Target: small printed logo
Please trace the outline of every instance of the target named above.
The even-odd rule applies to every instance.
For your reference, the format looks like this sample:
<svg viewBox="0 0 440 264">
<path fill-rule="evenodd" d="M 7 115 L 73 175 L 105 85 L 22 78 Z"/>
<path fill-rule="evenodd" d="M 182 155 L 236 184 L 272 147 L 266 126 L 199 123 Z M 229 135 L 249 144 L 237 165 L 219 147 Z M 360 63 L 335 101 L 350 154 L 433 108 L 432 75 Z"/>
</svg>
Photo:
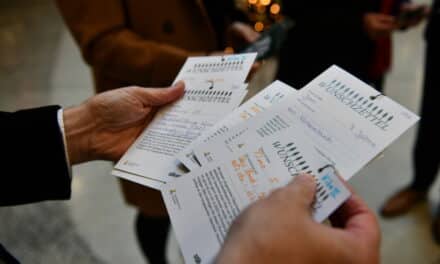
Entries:
<svg viewBox="0 0 440 264">
<path fill-rule="evenodd" d="M 139 166 L 138 163 L 133 162 L 128 160 L 127 160 L 123 162 L 123 165 L 128 166 L 135 167 Z"/>
<path fill-rule="evenodd" d="M 211 162 L 213 160 L 211 156 L 211 153 L 209 152 L 204 152 L 203 154 L 205 158 L 208 162 Z"/>
<path fill-rule="evenodd" d="M 327 174 L 322 177 L 322 181 L 326 187 L 326 188 L 329 192 L 330 196 L 334 199 L 341 193 L 341 191 L 337 185 L 337 183 L 335 182 L 330 174 Z"/>
<path fill-rule="evenodd" d="M 182 176 L 176 172 L 170 172 L 169 171 L 168 176 L 173 177 L 177 177 L 175 178 Z"/>
<path fill-rule="evenodd" d="M 175 189 L 171 189 L 170 188 L 169 193 L 171 197 L 171 199 L 173 203 L 176 207 L 177 209 L 181 210 L 181 206 L 179 200 L 177 196 L 177 190 Z"/>
<path fill-rule="evenodd" d="M 192 257 L 194 258 L 194 262 L 198 264 L 201 263 L 202 260 L 198 254 L 196 254 Z"/>
</svg>

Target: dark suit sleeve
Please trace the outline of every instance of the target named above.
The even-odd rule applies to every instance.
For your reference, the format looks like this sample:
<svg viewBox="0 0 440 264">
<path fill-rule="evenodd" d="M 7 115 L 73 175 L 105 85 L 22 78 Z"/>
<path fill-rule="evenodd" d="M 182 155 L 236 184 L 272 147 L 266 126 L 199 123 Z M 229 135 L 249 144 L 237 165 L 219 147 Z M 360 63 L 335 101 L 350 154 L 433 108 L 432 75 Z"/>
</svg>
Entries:
<svg viewBox="0 0 440 264">
<path fill-rule="evenodd" d="M 64 148 L 63 137 L 57 119 L 57 112 L 60 107 L 56 106 L 51 106 L 20 111 L 13 113 L 0 112 L 0 140 L 1 144 L 0 157 L 0 206 L 14 205 L 48 200 L 69 199 L 71 192 L 71 181 Z"/>
<path fill-rule="evenodd" d="M 295 25 L 290 32 L 282 49 L 280 59 L 279 78 L 299 88 L 306 84 L 331 65 L 336 64 L 359 77 L 365 73 L 371 50 L 372 43 L 364 29 L 363 20 L 365 13 L 374 8 L 371 0 L 348 0 L 324 1 L 297 0 L 293 1 L 283 1 L 282 12 L 294 20 Z"/>
</svg>

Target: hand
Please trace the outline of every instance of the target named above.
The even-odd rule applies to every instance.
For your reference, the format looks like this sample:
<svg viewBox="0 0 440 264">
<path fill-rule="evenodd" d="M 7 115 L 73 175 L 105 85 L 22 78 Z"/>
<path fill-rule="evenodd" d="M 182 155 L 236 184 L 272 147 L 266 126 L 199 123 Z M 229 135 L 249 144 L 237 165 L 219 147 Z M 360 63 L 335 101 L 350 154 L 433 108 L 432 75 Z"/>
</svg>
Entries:
<svg viewBox="0 0 440 264">
<path fill-rule="evenodd" d="M 379 252 L 380 236 L 378 224 L 374 215 L 359 197 L 353 194 L 349 201 L 331 218 L 338 227 L 333 227 L 317 223 L 313 219 L 311 213 L 311 206 L 313 202 L 316 187 L 313 178 L 309 175 L 299 175 L 286 187 L 276 190 L 266 198 L 253 204 L 238 217 L 231 227 L 223 247 L 217 258 L 218 263 L 369 263 L 379 263 Z"/>
<path fill-rule="evenodd" d="M 424 9 L 423 10 L 422 14 L 413 16 L 408 18 L 407 20 L 402 20 L 398 19 L 397 21 L 398 27 L 403 29 L 416 26 L 420 24 L 422 21 L 428 17 L 430 13 L 430 9 L 428 6 L 409 3 L 405 3 L 401 5 L 400 10 L 400 14 L 402 14 L 415 11 L 419 9 L 420 8 Z"/>
<path fill-rule="evenodd" d="M 227 45 L 231 47 L 235 50 L 242 48 L 255 41 L 260 37 L 260 34 L 253 29 L 250 25 L 240 22 L 233 22 L 228 28 L 226 32 L 227 39 Z"/>
<path fill-rule="evenodd" d="M 123 88 L 102 93 L 95 96 L 78 106 L 66 109 L 64 112 L 64 124 L 69 158 L 72 165 L 82 162 L 99 159 L 117 161 L 124 153 L 151 120 L 157 108 L 178 99 L 184 93 L 184 86 L 183 82 L 179 82 L 175 86 L 163 89 L 159 89 L 136 87 L 131 87 Z"/>
<path fill-rule="evenodd" d="M 388 36 L 396 29 L 398 28 L 394 17 L 393 16 L 377 13 L 368 13 L 364 15 L 363 20 L 365 30 L 369 37 L 374 40 L 381 37 Z"/>
</svg>

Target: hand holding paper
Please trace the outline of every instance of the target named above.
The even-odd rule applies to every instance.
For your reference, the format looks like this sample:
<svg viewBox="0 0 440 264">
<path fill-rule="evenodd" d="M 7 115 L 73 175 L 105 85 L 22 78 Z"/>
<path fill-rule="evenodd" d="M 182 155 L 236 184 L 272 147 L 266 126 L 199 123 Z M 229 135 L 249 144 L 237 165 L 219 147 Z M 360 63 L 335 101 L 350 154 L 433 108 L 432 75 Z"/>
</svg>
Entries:
<svg viewBox="0 0 440 264">
<path fill-rule="evenodd" d="M 149 125 L 116 165 L 112 173 L 117 176 L 157 189 L 166 182 L 185 173 L 178 165 L 175 155 L 183 150 L 207 129 L 213 126 L 228 113 L 235 109 L 245 97 L 247 85 L 243 83 L 255 58 L 255 54 L 243 54 L 239 55 L 202 57 L 189 58 L 186 62 L 175 80 L 185 80 L 186 86 L 185 94 L 182 99 L 159 111 Z"/>
<path fill-rule="evenodd" d="M 357 199 L 350 198 L 350 192 L 337 174 L 336 169 L 346 181 L 373 159 L 398 137 L 418 120 L 417 116 L 348 73 L 336 66 L 332 66 L 299 91 L 277 81 L 236 109 L 246 93 L 246 86 L 243 82 L 256 55 L 249 54 L 220 57 L 189 58 L 175 80 L 185 80 L 187 88 L 182 99 L 159 111 L 154 119 L 115 167 L 113 174 L 153 188 L 160 189 L 185 259 L 189 263 L 211 263 L 219 252 L 227 236 L 231 231 L 230 243 L 254 243 L 257 237 L 248 242 L 235 227 L 229 232 L 231 225 L 244 209 L 249 208 L 239 219 L 248 219 L 252 215 L 272 218 L 277 217 L 302 238 L 309 237 L 312 248 L 326 242 L 327 249 L 338 249 L 340 240 L 351 241 L 348 246 L 355 252 L 362 251 L 356 238 L 357 232 L 365 232 L 365 242 L 374 248 L 378 245 L 377 224 L 371 220 L 371 212 Z M 346 230 L 337 230 L 317 224 L 327 218 L 348 199 L 349 203 L 334 223 L 343 224 Z M 301 191 L 294 185 L 300 173 L 312 174 L 316 185 L 313 202 L 311 197 L 313 190 Z M 277 247 L 271 250 L 280 261 L 289 253 L 280 241 L 294 242 L 288 239 L 269 242 L 275 238 L 269 236 L 265 242 Z M 235 250 L 228 245 L 223 251 L 220 261 L 234 260 Z M 288 218 L 289 206 L 295 206 L 292 212 L 299 211 L 301 216 Z M 297 260 L 318 260 L 313 256 L 302 256 L 299 251 Z M 278 226 L 269 226 L 270 231 L 284 235 Z M 247 220 L 257 230 L 263 222 Z M 190 174 L 181 169 L 178 159 L 189 169 Z M 338 252 L 340 257 L 355 257 L 350 253 Z M 287 193 L 292 195 L 292 204 L 286 203 Z M 352 225 L 362 226 L 362 229 L 352 229 Z M 323 236 L 330 238 L 321 241 Z M 306 229 L 308 235 L 302 235 Z"/>
<path fill-rule="evenodd" d="M 230 225 L 240 212 L 253 203 L 269 196 L 275 190 L 284 186 L 302 172 L 313 173 L 318 184 L 315 202 L 313 206 L 313 219 L 318 222 L 323 221 L 351 195 L 331 168 L 335 166 L 344 178 L 348 179 L 361 169 L 395 139 L 417 121 L 418 117 L 406 109 L 384 96 L 378 96 L 378 92 L 334 65 L 298 92 L 289 94 L 274 105 L 268 105 L 267 109 L 246 119 L 231 123 L 223 130 L 192 145 L 192 153 L 201 165 L 182 177 L 168 183 L 162 190 L 163 196 L 185 258 L 187 262 L 193 262 L 196 255 L 204 263 L 209 263 L 221 248 Z M 234 120 L 235 112 L 221 121 Z M 284 87 L 283 83 L 275 82 L 270 87 Z"/>
<path fill-rule="evenodd" d="M 316 223 L 311 217 L 310 209 L 317 187 L 310 175 L 300 175 L 284 188 L 279 189 L 266 198 L 250 206 L 235 220 L 230 229 L 224 245 L 216 259 L 217 263 L 251 263 L 255 264 L 264 263 L 379 263 L 379 246 L 380 238 L 379 227 L 373 213 L 355 193 L 341 209 L 336 212 L 333 223 L 337 228 Z"/>
</svg>

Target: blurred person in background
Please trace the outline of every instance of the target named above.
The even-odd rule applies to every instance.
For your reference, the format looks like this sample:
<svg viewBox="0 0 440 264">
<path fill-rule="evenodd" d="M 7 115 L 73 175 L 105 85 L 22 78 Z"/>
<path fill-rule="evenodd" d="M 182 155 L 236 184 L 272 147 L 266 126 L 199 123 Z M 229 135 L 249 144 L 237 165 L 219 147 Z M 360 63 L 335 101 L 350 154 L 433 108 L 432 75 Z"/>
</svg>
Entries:
<svg viewBox="0 0 440 264">
<path fill-rule="evenodd" d="M 237 21 L 244 18 L 237 12 L 233 1 L 191 1 L 169 0 L 154 1 L 132 0 L 57 0 L 58 6 L 67 25 L 80 48 L 84 59 L 91 68 L 97 93 L 129 85 L 150 86 L 154 87 L 170 85 L 188 56 L 203 56 L 215 53 L 222 53 L 227 44 L 234 46 L 242 46 L 257 39 L 258 35 L 251 27 Z M 162 199 L 158 191 L 121 179 L 121 187 L 126 202 L 139 210 L 135 224 L 136 233 L 140 247 L 150 263 L 165 263 L 165 248 L 169 225 L 169 219 Z"/>
<path fill-rule="evenodd" d="M 383 93 L 385 77 L 388 72 L 391 68 L 392 58 L 392 43 L 391 36 L 392 30 L 404 30 L 417 25 L 425 18 L 428 8 L 422 5 L 411 4 L 409 0 L 379 0 L 376 4 L 375 10 L 378 10 L 378 13 L 371 12 L 367 13 L 364 17 L 367 33 L 372 41 L 373 46 L 372 55 L 370 60 L 367 74 L 369 83 L 379 91 Z M 417 12 L 418 9 L 421 9 L 420 15 L 408 15 L 412 12 Z M 377 27 L 381 24 L 384 30 L 378 31 L 372 29 Z"/>
<path fill-rule="evenodd" d="M 369 18 L 365 16 L 369 8 L 368 0 L 354 1 L 349 0 L 323 1 L 318 4 L 314 1 L 300 0 L 283 2 L 282 12 L 294 20 L 295 25 L 289 33 L 280 55 L 278 78 L 294 87 L 301 88 L 331 65 L 336 64 L 363 80 L 367 80 L 367 63 L 372 53 L 372 41 L 368 35 L 367 30 L 372 32 L 391 31 L 391 26 L 380 23 L 368 23 Z"/>
<path fill-rule="evenodd" d="M 306 84 L 331 65 L 335 64 L 343 68 L 366 82 L 375 86 L 378 90 L 382 90 L 382 80 L 390 65 L 391 57 L 390 34 L 399 27 L 395 17 L 401 10 L 414 7 L 404 6 L 405 0 L 391 0 L 357 1 L 343 0 L 322 2 L 317 5 L 314 1 L 296 0 L 296 1 L 283 1 L 283 13 L 295 20 L 295 26 L 289 33 L 287 40 L 281 52 L 278 78 L 295 87 L 301 88 Z"/>
<path fill-rule="evenodd" d="M 421 201 L 425 201 L 429 190 L 436 178 L 440 162 L 440 156 L 437 151 L 440 147 L 440 127 L 438 123 L 440 114 L 438 106 L 435 106 L 440 95 L 440 27 L 440 0 L 435 0 L 432 8 L 425 34 L 426 46 L 423 94 L 421 106 L 421 118 L 419 125 L 413 156 L 414 172 L 412 182 L 407 186 L 403 188 L 393 195 L 386 201 L 381 209 L 382 216 L 387 217 L 392 217 L 399 216 L 406 213 Z M 436 242 L 440 244 L 440 205 L 433 220 L 432 228 L 433 236 Z"/>
</svg>

